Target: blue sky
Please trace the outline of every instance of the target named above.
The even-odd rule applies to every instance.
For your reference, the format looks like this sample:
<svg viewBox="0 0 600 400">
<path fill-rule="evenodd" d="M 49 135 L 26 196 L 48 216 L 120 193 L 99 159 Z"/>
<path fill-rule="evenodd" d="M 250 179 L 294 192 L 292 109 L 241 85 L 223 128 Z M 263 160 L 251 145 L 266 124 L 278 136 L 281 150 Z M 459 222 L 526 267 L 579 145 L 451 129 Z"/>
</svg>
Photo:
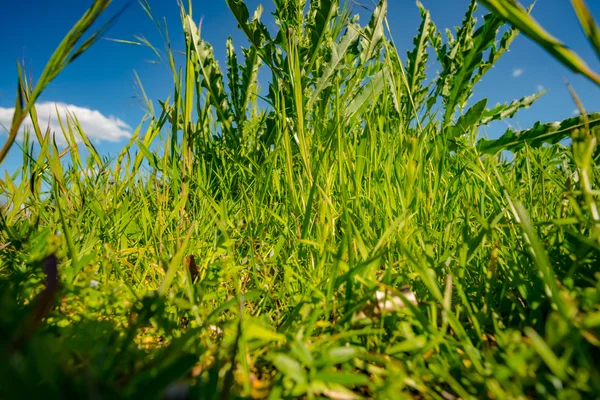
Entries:
<svg viewBox="0 0 600 400">
<path fill-rule="evenodd" d="M 53 103 L 69 105 L 86 125 L 90 135 L 95 136 L 101 153 L 115 155 L 127 141 L 126 137 L 139 123 L 144 113 L 142 102 L 137 97 L 139 90 L 135 85 L 134 70 L 138 73 L 149 97 L 154 100 L 167 98 L 172 89 L 170 73 L 165 65 L 148 62 L 156 59 L 148 47 L 133 46 L 102 40 L 67 68 L 44 92 L 38 103 L 47 103 L 40 114 L 49 114 Z M 551 90 L 531 108 L 520 112 L 517 119 L 509 122 L 525 129 L 538 120 L 552 121 L 570 117 L 576 108 L 563 82 L 564 77 L 573 85 L 588 111 L 600 111 L 600 89 L 562 66 L 524 36 L 519 36 L 501 60 L 480 82 L 473 100 L 488 96 L 490 105 L 529 95 L 544 87 Z M 0 79 L 0 122 L 14 104 L 16 85 L 16 60 L 24 58 L 35 80 L 59 42 L 90 4 L 92 0 L 30 0 L 26 2 L 6 1 L 0 5 Z M 593 69 L 600 72 L 600 64 L 582 32 L 568 0 L 538 0 L 532 14 L 552 33 L 579 53 Z M 216 56 L 224 67 L 226 39 L 231 34 L 237 49 L 247 44 L 224 0 L 195 0 L 193 14 L 196 21 L 203 17 L 202 37 L 213 45 Z M 413 0 L 389 0 L 388 18 L 394 39 L 403 57 L 410 48 L 420 21 L 418 10 Z M 105 36 L 132 41 L 135 35 L 143 36 L 162 49 L 158 30 L 135 1 Z M 469 0 L 421 0 L 430 11 L 439 30 L 460 25 Z M 177 0 L 149 0 L 154 16 L 160 19 L 166 18 L 174 48 L 184 50 Z M 266 8 L 262 20 L 272 27 L 273 0 L 245 0 L 251 13 L 260 2 Z M 15 147 L 0 169 L 14 170 L 22 158 Z M 600 0 L 588 0 L 588 5 L 596 18 L 600 18 Z M 505 121 L 487 131 L 492 137 L 507 128 Z M 114 0 L 110 8 L 114 13 L 125 4 L 126 0 Z M 361 25 L 368 23 L 368 14 L 355 5 L 355 11 L 361 14 Z M 476 13 L 479 20 L 486 11 L 481 5 Z M 4 142 L 7 133 L 0 127 L 0 143 Z M 360 0 L 362 4 L 373 7 L 373 0 Z"/>
</svg>

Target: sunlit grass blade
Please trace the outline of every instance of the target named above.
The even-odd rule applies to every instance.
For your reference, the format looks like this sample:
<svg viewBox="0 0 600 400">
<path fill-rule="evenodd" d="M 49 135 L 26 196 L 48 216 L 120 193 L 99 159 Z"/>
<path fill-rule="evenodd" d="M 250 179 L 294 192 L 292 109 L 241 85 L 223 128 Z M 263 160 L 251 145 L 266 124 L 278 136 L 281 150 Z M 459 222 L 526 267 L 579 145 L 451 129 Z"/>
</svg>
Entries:
<svg viewBox="0 0 600 400">
<path fill-rule="evenodd" d="M 596 52 L 600 59 L 600 29 L 598 26 L 584 0 L 572 0 L 572 4 L 575 11 L 579 19 L 582 28 Z"/>
<path fill-rule="evenodd" d="M 125 9 L 124 8 L 81 44 L 78 47 L 77 44 L 86 32 L 90 29 L 92 25 L 105 11 L 112 0 L 94 0 L 92 5 L 75 25 L 71 29 L 59 45 L 50 58 L 40 76 L 37 83 L 31 90 L 31 94 L 28 98 L 27 104 L 23 101 L 22 94 L 24 83 L 26 79 L 19 65 L 17 104 L 7 141 L 0 152 L 0 163 L 3 161 L 14 141 L 22 123 L 31 108 L 46 86 L 53 81 L 60 72 L 96 42 L 114 23 L 116 19 Z"/>
<path fill-rule="evenodd" d="M 516 0 L 481 0 L 482 4 L 499 15 L 508 22 L 542 47 L 574 72 L 582 74 L 600 86 L 600 76 L 590 68 L 580 56 L 545 30 Z M 582 9 L 584 8 L 578 7 L 578 15 L 583 16 Z M 590 27 L 587 20 L 585 29 Z"/>
</svg>

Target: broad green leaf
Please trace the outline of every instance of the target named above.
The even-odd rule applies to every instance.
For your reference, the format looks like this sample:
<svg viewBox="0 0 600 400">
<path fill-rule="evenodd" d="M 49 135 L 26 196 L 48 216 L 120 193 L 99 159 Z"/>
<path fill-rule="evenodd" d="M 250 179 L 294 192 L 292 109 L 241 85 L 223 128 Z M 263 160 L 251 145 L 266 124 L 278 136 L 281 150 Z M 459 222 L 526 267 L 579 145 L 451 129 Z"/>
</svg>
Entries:
<svg viewBox="0 0 600 400">
<path fill-rule="evenodd" d="M 600 312 L 589 313 L 583 320 L 582 323 L 584 327 L 588 329 L 592 329 L 600 327 Z"/>
<path fill-rule="evenodd" d="M 272 361 L 274 365 L 280 372 L 289 377 L 298 384 L 304 385 L 307 383 L 307 379 L 306 372 L 300 363 L 294 359 L 282 353 L 278 353 L 272 357 Z"/>
<path fill-rule="evenodd" d="M 314 379 L 322 381 L 326 383 L 334 383 L 348 387 L 357 386 L 368 385 L 370 381 L 367 376 L 354 373 L 339 371 L 320 371 L 315 374 Z"/>
<path fill-rule="evenodd" d="M 266 328 L 256 323 L 249 323 L 244 326 L 244 335 L 246 340 L 252 340 L 256 339 L 265 341 L 270 342 L 274 341 L 277 342 L 285 342 L 285 335 L 278 333 L 271 329 Z"/>
<path fill-rule="evenodd" d="M 556 355 L 540 335 L 531 327 L 526 327 L 524 330 L 526 335 L 531 339 L 532 346 L 555 376 L 564 381 L 568 379 L 564 364 Z"/>
<path fill-rule="evenodd" d="M 336 347 L 328 350 L 323 356 L 323 360 L 326 364 L 331 365 L 341 364 L 349 361 L 357 357 L 360 353 L 359 349 L 352 347 Z"/>
<path fill-rule="evenodd" d="M 159 171 L 161 170 L 161 167 L 159 163 L 158 157 L 152 152 L 149 149 L 142 141 L 138 141 L 137 144 L 141 151 L 141 152 L 148 161 L 151 167 L 152 167 Z"/>
</svg>

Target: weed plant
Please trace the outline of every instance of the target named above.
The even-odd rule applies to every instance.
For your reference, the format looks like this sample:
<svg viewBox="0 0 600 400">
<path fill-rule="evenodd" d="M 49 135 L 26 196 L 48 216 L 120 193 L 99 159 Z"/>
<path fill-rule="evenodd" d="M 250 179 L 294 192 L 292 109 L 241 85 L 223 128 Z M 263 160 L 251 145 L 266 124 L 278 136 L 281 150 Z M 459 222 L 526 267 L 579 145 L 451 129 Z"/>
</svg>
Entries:
<svg viewBox="0 0 600 400">
<path fill-rule="evenodd" d="M 147 98 L 148 113 L 115 159 L 99 155 L 73 114 L 61 115 L 61 132 L 51 132 L 38 122 L 34 100 L 59 72 L 98 39 L 112 22 L 77 45 L 110 1 L 97 0 L 57 49 L 35 86 L 19 66 L 15 116 L 0 161 L 11 148 L 24 156 L 20 170 L 1 179 L 0 198 L 7 199 L 0 212 L 0 398 L 288 398 L 575 399 L 600 397 L 600 221 L 598 205 L 600 113 L 585 113 L 561 122 L 543 121 L 524 131 L 509 130 L 497 140 L 479 139 L 481 127 L 511 117 L 537 100 L 543 92 L 490 107 L 486 99 L 470 104 L 475 87 L 522 30 L 593 84 L 596 75 L 573 52 L 548 35 L 516 1 L 481 1 L 492 11 L 479 22 L 473 16 L 479 4 L 472 0 L 460 27 L 443 35 L 419 3 L 422 20 L 411 51 L 400 55 L 389 32 L 386 0 L 374 7 L 369 23 L 361 25 L 350 9 L 334 0 L 275 0 L 276 32 L 261 23 L 261 6 L 252 14 L 241 0 L 225 0 L 249 43 L 240 53 L 229 39 L 225 71 L 221 70 L 189 4 L 180 4 L 186 47 L 181 55 L 172 48 L 167 28 L 154 18 L 148 2 L 140 2 L 164 36 L 164 50 L 144 40 L 121 42 L 147 45 L 172 69 L 173 91 L 156 112 Z M 597 26 L 582 1 L 574 1 L 589 39 L 600 50 Z M 264 97 L 260 98 L 259 67 L 271 72 Z M 29 115 L 34 123 L 14 147 L 22 121 Z M 54 135 L 64 135 L 68 145 L 59 148 Z M 425 69 L 431 57 L 439 67 L 436 72 Z"/>
</svg>

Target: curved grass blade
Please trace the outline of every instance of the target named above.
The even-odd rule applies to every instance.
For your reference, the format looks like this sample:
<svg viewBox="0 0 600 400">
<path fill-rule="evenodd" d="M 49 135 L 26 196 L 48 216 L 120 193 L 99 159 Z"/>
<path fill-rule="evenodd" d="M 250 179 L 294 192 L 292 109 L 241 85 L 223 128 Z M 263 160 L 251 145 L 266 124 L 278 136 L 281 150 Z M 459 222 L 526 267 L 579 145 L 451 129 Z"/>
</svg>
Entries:
<svg viewBox="0 0 600 400">
<path fill-rule="evenodd" d="M 93 24 L 104 12 L 112 0 L 95 0 L 93 4 L 67 34 L 56 49 L 47 63 L 36 86 L 32 89 L 27 104 L 23 100 L 27 80 L 19 64 L 18 67 L 18 85 L 17 102 L 8 138 L 0 152 L 0 162 L 1 164 L 15 140 L 20 127 L 35 102 L 49 83 L 56 78 L 65 67 L 86 51 L 115 23 L 117 19 L 131 3 L 125 6 L 89 38 L 78 47 L 76 45 Z"/>
<path fill-rule="evenodd" d="M 542 47 L 574 72 L 581 74 L 600 86 L 600 76 L 591 69 L 580 56 L 544 29 L 523 7 L 520 3 L 515 0 L 481 0 L 482 4 L 521 31 L 527 36 Z"/>
<path fill-rule="evenodd" d="M 579 20 L 583 30 L 594 48 L 599 58 L 600 58 L 600 29 L 595 21 L 584 0 L 572 0 L 572 4 L 575 11 Z"/>
</svg>

